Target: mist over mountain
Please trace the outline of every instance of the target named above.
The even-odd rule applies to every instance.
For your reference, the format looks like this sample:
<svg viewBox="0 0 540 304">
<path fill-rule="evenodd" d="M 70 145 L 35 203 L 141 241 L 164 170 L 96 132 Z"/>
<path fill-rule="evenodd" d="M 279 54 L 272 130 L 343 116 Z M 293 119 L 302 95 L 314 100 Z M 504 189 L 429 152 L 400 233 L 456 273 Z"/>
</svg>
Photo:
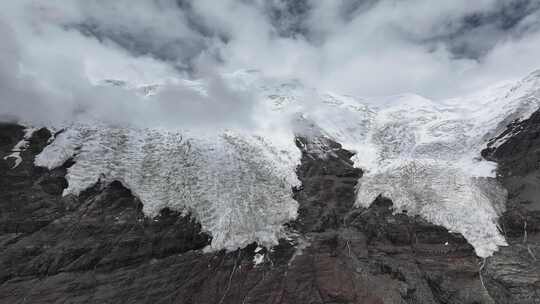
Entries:
<svg viewBox="0 0 540 304">
<path fill-rule="evenodd" d="M 269 78 L 297 79 L 307 86 L 357 96 L 386 96 L 409 92 L 436 99 L 458 96 L 504 80 L 521 78 L 540 64 L 537 54 L 540 39 L 537 22 L 539 16 L 538 1 L 453 1 L 435 6 L 429 1 L 253 1 L 172 1 L 44 1 L 25 0 L 2 4 L 2 92 L 11 92 L 2 101 L 3 112 L 29 119 L 68 119 L 83 112 L 113 120 L 144 120 L 148 113 L 135 102 L 137 98 L 124 91 L 94 88 L 97 79 L 115 79 L 145 85 L 166 82 L 169 78 L 219 80 L 221 75 L 243 69 L 256 69 Z M 206 112 L 226 102 L 242 113 L 234 117 L 224 116 L 224 120 L 250 119 L 241 109 L 249 108 L 249 102 L 224 85 L 208 96 L 210 105 Z M 167 118 L 171 112 L 182 117 L 183 111 L 171 107 L 167 97 L 163 97 L 163 107 L 155 110 L 157 116 Z M 232 95 L 234 101 L 226 101 L 223 95 Z M 55 111 L 44 111 L 52 106 Z"/>
</svg>

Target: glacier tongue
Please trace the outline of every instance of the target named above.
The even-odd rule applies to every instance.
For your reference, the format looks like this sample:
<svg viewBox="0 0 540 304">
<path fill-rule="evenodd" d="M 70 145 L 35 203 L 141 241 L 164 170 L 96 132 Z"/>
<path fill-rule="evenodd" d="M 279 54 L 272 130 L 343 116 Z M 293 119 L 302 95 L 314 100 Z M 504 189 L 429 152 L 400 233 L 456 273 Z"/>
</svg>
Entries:
<svg viewBox="0 0 540 304">
<path fill-rule="evenodd" d="M 495 179 L 482 177 L 473 177 L 465 170 L 455 166 L 449 162 L 416 159 L 408 161 L 401 160 L 374 173 L 369 173 L 360 180 L 357 197 L 357 204 L 366 207 L 370 205 L 378 195 L 382 195 L 392 200 L 397 212 L 406 210 L 409 214 L 421 216 L 432 223 L 443 226 L 452 231 L 461 233 L 475 248 L 477 255 L 481 257 L 490 256 L 500 245 L 506 245 L 505 239 L 499 232 L 497 225 L 497 218 L 504 207 L 506 192 L 497 183 Z"/>
<path fill-rule="evenodd" d="M 540 76 L 534 74 L 519 82 L 496 86 L 469 96 L 435 102 L 413 94 L 408 94 L 380 99 L 363 99 L 305 88 L 297 82 L 282 82 L 265 79 L 253 72 L 237 72 L 224 77 L 238 89 L 252 91 L 257 98 L 254 115 L 260 127 L 250 130 L 178 131 L 166 129 L 125 128 L 102 125 L 70 125 L 35 159 L 36 165 L 54 168 L 73 157 L 76 163 L 69 168 L 67 177 L 69 185 L 64 194 L 77 194 L 98 181 L 120 180 L 143 202 L 145 214 L 153 215 L 164 207 L 194 212 L 204 229 L 212 234 L 212 249 L 234 249 L 255 241 L 265 245 L 274 245 L 283 234 L 282 225 L 296 216 L 297 204 L 292 198 L 292 187 L 298 185 L 295 170 L 300 160 L 300 153 L 294 143 L 294 135 L 311 137 L 310 152 L 322 156 L 328 152 L 320 138 L 329 137 L 357 154 L 352 159 L 365 172 L 358 185 L 357 206 L 369 206 L 377 196 L 382 195 L 392 199 L 397 211 L 404 210 L 464 235 L 481 257 L 490 256 L 499 246 L 507 244 L 497 228 L 497 217 L 504 208 L 506 194 L 495 179 L 495 164 L 480 159 L 480 151 L 513 120 L 526 118 L 539 107 Z M 195 82 L 187 86 L 204 96 L 204 86 Z M 149 102 L 159 97 L 160 89 L 157 85 L 147 97 Z M 278 133 L 275 127 L 279 125 L 283 128 Z M 181 80 L 176 85 L 186 85 Z"/>
<path fill-rule="evenodd" d="M 108 127 L 92 127 L 79 125 L 71 127 L 59 135 L 35 160 L 36 165 L 52 168 L 62 164 L 68 158 L 73 157 L 76 163 L 68 169 L 67 177 L 69 185 L 64 194 L 78 194 L 100 180 L 104 182 L 119 180 L 144 203 L 143 212 L 155 216 L 163 207 L 195 213 L 204 230 L 213 234 L 212 247 L 218 249 L 235 249 L 255 241 L 265 245 L 277 244 L 284 223 L 296 217 L 297 203 L 292 197 L 291 188 L 300 184 L 294 172 L 301 154 L 292 143 L 285 147 L 260 136 L 243 134 L 230 131 L 218 134 L 195 134 L 175 131 Z"/>
</svg>

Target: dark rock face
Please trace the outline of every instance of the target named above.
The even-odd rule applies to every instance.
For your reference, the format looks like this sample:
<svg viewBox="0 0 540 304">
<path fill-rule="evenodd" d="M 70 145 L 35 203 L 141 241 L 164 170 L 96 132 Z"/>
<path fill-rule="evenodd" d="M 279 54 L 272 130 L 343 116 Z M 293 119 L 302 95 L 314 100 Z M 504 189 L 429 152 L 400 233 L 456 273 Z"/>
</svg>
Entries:
<svg viewBox="0 0 540 304">
<path fill-rule="evenodd" d="M 502 248 L 491 257 L 487 259 L 482 271 L 486 285 L 498 303 L 540 303 L 540 110 L 531 116 L 528 120 L 510 125 L 507 131 L 513 133 L 509 139 L 497 148 L 490 147 L 482 152 L 485 157 L 498 163 L 498 177 L 509 193 L 507 204 L 507 210 L 500 219 L 500 225 L 509 243 L 508 247 Z"/>
<path fill-rule="evenodd" d="M 20 166 L 12 170 L 9 161 L 0 160 L 0 303 L 361 303 L 534 303 L 521 301 L 520 288 L 530 290 L 530 286 L 505 285 L 509 276 L 534 276 L 533 269 L 529 268 L 514 272 L 506 262 L 514 262 L 516 252 L 510 251 L 506 257 L 504 251 L 487 260 L 482 270 L 485 289 L 480 276 L 481 261 L 463 237 L 405 213 L 393 214 L 391 201 L 379 197 L 368 209 L 354 209 L 356 183 L 362 172 L 352 166 L 351 153 L 330 141 L 325 158 L 303 151 L 302 164 L 297 171 L 304 186 L 295 190 L 295 197 L 300 205 L 298 219 L 288 224 L 291 237 L 273 248 L 259 251 L 265 257 L 260 265 L 253 264 L 256 244 L 231 252 L 206 252 L 202 249 L 211 242 L 211 237 L 200 230 L 200 225 L 190 217 L 165 209 L 155 218 L 146 218 L 141 211 L 141 203 L 117 181 L 108 185 L 99 184 L 76 197 L 60 196 L 67 183 L 64 178 L 70 163 L 51 171 L 33 166 L 33 158 L 44 146 L 50 134 L 47 130 L 39 130 L 33 137 Z M 0 156 L 4 156 L 23 135 L 22 127 L 3 124 L 0 128 Z M 522 223 L 508 212 L 508 226 L 517 228 L 506 230 L 522 240 Z M 528 243 L 533 237 L 533 226 L 528 226 Z M 297 138 L 299 147 L 305 146 L 307 139 Z"/>
</svg>

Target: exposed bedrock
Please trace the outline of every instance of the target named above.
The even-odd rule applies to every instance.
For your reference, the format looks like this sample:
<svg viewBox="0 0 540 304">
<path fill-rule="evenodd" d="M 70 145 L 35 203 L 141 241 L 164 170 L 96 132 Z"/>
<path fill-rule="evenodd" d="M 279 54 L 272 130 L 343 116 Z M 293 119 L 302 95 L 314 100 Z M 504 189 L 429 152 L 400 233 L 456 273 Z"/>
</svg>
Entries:
<svg viewBox="0 0 540 304">
<path fill-rule="evenodd" d="M 491 257 L 487 259 L 482 271 L 485 283 L 493 297 L 499 303 L 540 303 L 540 110 L 523 122 L 511 124 L 506 132 L 500 136 L 507 136 L 511 137 L 498 147 L 490 147 L 483 151 L 484 157 L 497 162 L 498 166 L 499 179 L 508 191 L 507 210 L 500 219 L 499 224 L 510 246 L 502 248 Z"/>
<path fill-rule="evenodd" d="M 69 162 L 60 168 L 50 171 L 33 166 L 33 158 L 46 144 L 51 134 L 45 129 L 34 133 L 18 167 L 12 169 L 12 160 L 0 160 L 0 303 L 537 303 L 527 295 L 536 288 L 525 281 L 534 277 L 534 262 L 529 252 L 530 246 L 537 237 L 538 226 L 527 208 L 534 204 L 520 204 L 516 212 L 527 212 L 527 243 L 523 242 L 523 226 L 511 207 L 502 220 L 511 239 L 517 241 L 486 261 L 480 274 L 482 262 L 462 236 L 405 213 L 393 214 L 391 201 L 379 197 L 368 209 L 353 209 L 356 183 L 362 172 L 354 167 L 350 159 L 353 154 L 329 140 L 325 158 L 303 151 L 302 160 L 297 172 L 303 186 L 293 192 L 299 205 L 298 219 L 288 224 L 289 238 L 280 240 L 280 244 L 270 249 L 261 249 L 255 244 L 233 252 L 208 252 L 204 250 L 212 238 L 202 231 L 195 218 L 166 209 L 154 218 L 145 217 L 140 202 L 119 181 L 104 185 L 98 184 L 77 197 L 60 195 L 67 184 L 64 178 Z M 23 130 L 19 125 L 0 125 L 0 156 L 4 157 L 23 136 Z M 299 148 L 305 146 L 306 138 L 297 138 Z"/>
</svg>

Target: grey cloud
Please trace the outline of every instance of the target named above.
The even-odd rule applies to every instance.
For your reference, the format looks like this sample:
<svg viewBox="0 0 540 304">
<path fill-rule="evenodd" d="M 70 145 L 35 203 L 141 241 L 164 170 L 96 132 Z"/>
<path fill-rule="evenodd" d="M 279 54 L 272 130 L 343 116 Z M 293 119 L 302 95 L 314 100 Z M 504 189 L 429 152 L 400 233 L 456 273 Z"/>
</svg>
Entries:
<svg viewBox="0 0 540 304">
<path fill-rule="evenodd" d="M 241 69 L 257 69 L 270 78 L 298 79 L 306 85 L 356 96 L 389 95 L 405 92 L 413 92 L 437 99 L 457 95 L 506 79 L 521 77 L 540 65 L 540 0 L 459 0 L 434 3 L 429 0 L 342 0 L 336 1 L 296 0 L 175 0 L 61 1 L 20 0 L 1 2 L 0 18 L 3 22 L 0 66 L 1 114 L 17 115 L 39 120 L 48 111 L 51 119 L 65 119 L 77 114 L 103 117 L 113 121 L 173 124 L 178 121 L 202 125 L 252 125 L 253 97 L 248 93 L 233 90 L 220 80 L 220 74 Z M 201 78 L 211 85 L 209 98 L 204 99 L 182 89 L 166 88 L 156 97 L 155 108 L 150 109 L 135 95 L 119 88 L 95 88 L 92 77 L 147 84 L 171 77 Z"/>
<path fill-rule="evenodd" d="M 46 10 L 38 9 L 37 14 L 31 12 L 28 20 L 18 18 L 30 9 L 24 6 L 22 10 L 12 7 L 11 16 L 0 18 L 0 36 L 3 42 L 0 47 L 0 113 L 2 119 L 16 117 L 20 120 L 37 124 L 51 124 L 98 119 L 106 123 L 135 125 L 141 127 L 170 127 L 175 128 L 195 127 L 211 128 L 236 126 L 250 129 L 252 101 L 250 94 L 229 87 L 218 74 L 207 69 L 199 72 L 208 86 L 206 97 L 191 90 L 178 88 L 165 84 L 156 96 L 144 99 L 134 91 L 111 85 L 98 87 L 88 77 L 93 76 L 104 79 L 114 79 L 117 84 L 133 81 L 143 84 L 181 76 L 170 64 L 148 56 L 135 56 L 114 42 L 83 35 L 73 28 L 66 28 L 65 24 L 79 18 L 77 14 L 62 15 L 66 11 Z M 36 23 L 41 18 L 48 18 L 54 16 L 52 23 L 48 20 Z"/>
<path fill-rule="evenodd" d="M 476 59 L 480 60 L 500 42 L 509 39 L 519 38 L 538 30 L 538 23 L 529 24 L 528 19 L 540 17 L 540 1 L 532 0 L 516 0 L 512 1 L 498 1 L 491 10 L 482 11 L 466 14 L 456 20 L 452 20 L 448 27 L 448 32 L 426 39 L 426 43 L 441 42 L 446 44 L 454 56 Z"/>
<path fill-rule="evenodd" d="M 304 23 L 313 5 L 307 0 L 272 0 L 265 2 L 264 10 L 266 10 L 269 21 L 274 27 L 279 35 L 286 37 L 291 37 L 293 38 L 299 35 L 305 36 L 309 34 L 309 29 Z"/>
</svg>

